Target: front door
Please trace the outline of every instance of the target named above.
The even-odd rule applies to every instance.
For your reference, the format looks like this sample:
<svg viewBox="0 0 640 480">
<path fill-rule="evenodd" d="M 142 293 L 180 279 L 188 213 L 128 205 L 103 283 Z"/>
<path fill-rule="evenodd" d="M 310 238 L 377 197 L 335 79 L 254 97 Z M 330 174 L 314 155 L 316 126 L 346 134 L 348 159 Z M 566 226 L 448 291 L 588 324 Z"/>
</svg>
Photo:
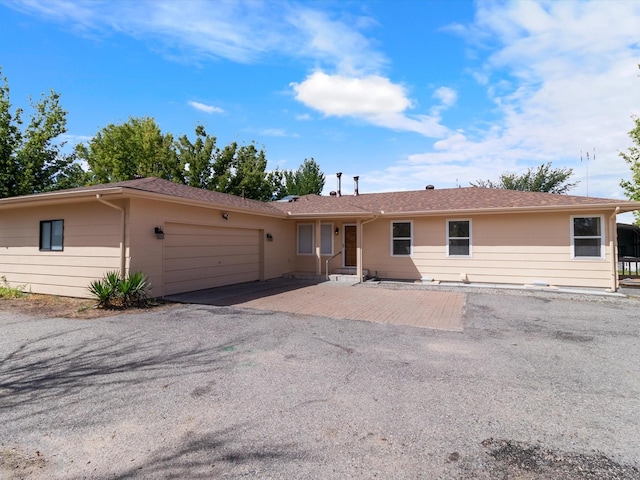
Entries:
<svg viewBox="0 0 640 480">
<path fill-rule="evenodd" d="M 345 225 L 343 229 L 344 235 L 343 260 L 344 267 L 357 267 L 357 229 L 356 225 Z"/>
</svg>

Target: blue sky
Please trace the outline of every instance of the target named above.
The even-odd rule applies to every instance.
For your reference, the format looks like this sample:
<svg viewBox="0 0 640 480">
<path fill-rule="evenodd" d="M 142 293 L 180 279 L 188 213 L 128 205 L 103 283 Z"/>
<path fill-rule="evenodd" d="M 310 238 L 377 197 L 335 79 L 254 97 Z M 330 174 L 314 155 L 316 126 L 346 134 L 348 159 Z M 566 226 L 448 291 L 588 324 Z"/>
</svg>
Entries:
<svg viewBox="0 0 640 480">
<path fill-rule="evenodd" d="M 336 188 L 335 172 L 344 171 L 343 192 L 353 191 L 351 176 L 360 175 L 360 192 L 421 189 L 429 183 L 441 188 L 464 186 L 477 179 L 496 179 L 504 171 L 520 173 L 549 160 L 556 167 L 572 167 L 580 184 L 572 193 L 595 196 L 624 198 L 618 182 L 631 174 L 617 152 L 627 149 L 633 114 L 640 114 L 640 36 L 640 1 L 545 2 L 389 1 L 120 1 L 9 0 L 0 3 L 0 65 L 10 84 L 13 106 L 27 106 L 28 98 L 53 89 L 62 94 L 62 104 L 68 112 L 68 144 L 84 141 L 109 123 L 122 123 L 132 116 L 153 116 L 164 132 L 192 135 L 200 122 L 222 147 L 232 141 L 265 146 L 270 168 L 296 169 L 305 158 L 314 157 L 327 177 L 326 192 Z"/>
</svg>

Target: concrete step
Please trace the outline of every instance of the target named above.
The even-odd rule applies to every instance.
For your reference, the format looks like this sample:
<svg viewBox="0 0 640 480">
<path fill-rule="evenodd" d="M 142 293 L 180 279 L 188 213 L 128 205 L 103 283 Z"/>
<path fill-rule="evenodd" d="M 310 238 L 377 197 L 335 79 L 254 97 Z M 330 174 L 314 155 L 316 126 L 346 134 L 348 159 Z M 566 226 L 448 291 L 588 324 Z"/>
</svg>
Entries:
<svg viewBox="0 0 640 480">
<path fill-rule="evenodd" d="M 334 274 L 330 274 L 329 276 L 329 280 L 335 282 L 351 283 L 356 284 L 354 283 L 359 283 L 359 280 L 357 275 L 356 275 Z"/>
</svg>

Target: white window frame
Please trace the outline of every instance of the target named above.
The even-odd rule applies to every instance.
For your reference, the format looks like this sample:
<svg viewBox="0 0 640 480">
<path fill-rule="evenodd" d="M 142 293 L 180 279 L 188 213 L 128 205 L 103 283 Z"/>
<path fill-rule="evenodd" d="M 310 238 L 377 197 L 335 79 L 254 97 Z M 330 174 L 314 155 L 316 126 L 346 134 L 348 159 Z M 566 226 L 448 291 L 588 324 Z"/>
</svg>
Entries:
<svg viewBox="0 0 640 480">
<path fill-rule="evenodd" d="M 304 256 L 309 256 L 315 254 L 315 231 L 313 223 L 298 223 L 297 226 L 297 255 Z M 311 245 L 310 252 L 301 252 L 301 241 L 300 243 L 301 237 L 300 233 L 301 231 L 301 227 L 311 227 Z"/>
<path fill-rule="evenodd" d="M 390 223 L 390 255 L 393 257 L 413 257 L 413 251 L 414 243 L 413 241 L 414 237 L 413 220 L 391 220 Z M 408 223 L 410 227 L 410 237 L 394 237 L 393 232 L 393 225 L 399 223 Z M 406 240 L 408 239 L 410 243 L 410 254 L 394 254 L 394 240 Z"/>
<path fill-rule="evenodd" d="M 604 215 L 592 214 L 585 214 L 581 215 L 572 215 L 570 218 L 571 251 L 571 259 L 588 260 L 600 260 L 605 259 L 606 247 L 606 232 Z M 600 235 L 592 236 L 575 236 L 574 227 L 574 218 L 599 218 L 600 222 Z M 577 256 L 575 253 L 575 238 L 582 239 L 600 239 L 600 256 Z"/>
<path fill-rule="evenodd" d="M 458 258 L 468 258 L 472 257 L 473 244 L 472 237 L 473 239 L 472 230 L 472 219 L 468 218 L 462 218 L 458 219 L 446 219 L 446 253 L 447 257 Z M 450 254 L 450 239 L 467 239 L 469 243 L 469 251 L 467 255 Z M 451 222 L 468 222 L 469 226 L 469 237 L 450 237 L 449 235 Z"/>
<path fill-rule="evenodd" d="M 333 223 L 321 223 L 321 245 L 320 252 L 321 256 L 334 256 L 334 228 Z M 323 242 L 323 238 L 322 234 L 324 229 L 329 228 L 328 240 L 329 238 L 329 247 L 328 251 L 324 251 L 325 245 Z"/>
</svg>

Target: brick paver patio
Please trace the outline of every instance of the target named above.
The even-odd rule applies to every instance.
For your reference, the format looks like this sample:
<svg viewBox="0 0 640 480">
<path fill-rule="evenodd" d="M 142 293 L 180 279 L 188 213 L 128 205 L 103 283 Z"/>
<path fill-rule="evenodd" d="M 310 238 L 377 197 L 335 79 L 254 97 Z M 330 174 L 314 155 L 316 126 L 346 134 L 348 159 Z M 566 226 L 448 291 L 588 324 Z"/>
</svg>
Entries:
<svg viewBox="0 0 640 480">
<path fill-rule="evenodd" d="M 175 295 L 169 299 L 183 302 L 230 306 L 335 318 L 376 322 L 457 331 L 463 331 L 462 321 L 465 298 L 463 293 L 413 289 L 365 288 L 337 282 L 327 282 L 313 285 L 304 285 L 293 288 L 256 291 L 260 283 L 248 284 L 244 292 L 242 286 L 221 288 L 187 294 Z"/>
</svg>

